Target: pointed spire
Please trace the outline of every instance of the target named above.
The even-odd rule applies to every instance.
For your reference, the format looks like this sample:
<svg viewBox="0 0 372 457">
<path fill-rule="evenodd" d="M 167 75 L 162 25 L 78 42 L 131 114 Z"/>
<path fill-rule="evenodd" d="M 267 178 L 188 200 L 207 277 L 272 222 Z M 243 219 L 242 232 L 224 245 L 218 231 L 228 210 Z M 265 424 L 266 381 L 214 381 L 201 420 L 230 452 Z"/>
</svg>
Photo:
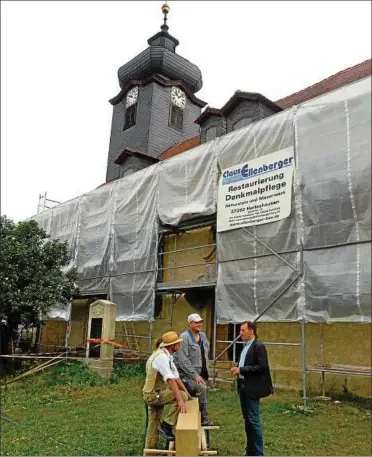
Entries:
<svg viewBox="0 0 372 457">
<path fill-rule="evenodd" d="M 161 29 L 164 33 L 165 32 L 169 30 L 169 28 L 167 24 L 167 14 L 169 13 L 170 9 L 169 4 L 168 6 L 167 0 L 166 0 L 164 4 L 162 6 L 162 8 L 161 8 L 164 15 L 164 22 L 162 26 L 161 25 Z"/>
</svg>

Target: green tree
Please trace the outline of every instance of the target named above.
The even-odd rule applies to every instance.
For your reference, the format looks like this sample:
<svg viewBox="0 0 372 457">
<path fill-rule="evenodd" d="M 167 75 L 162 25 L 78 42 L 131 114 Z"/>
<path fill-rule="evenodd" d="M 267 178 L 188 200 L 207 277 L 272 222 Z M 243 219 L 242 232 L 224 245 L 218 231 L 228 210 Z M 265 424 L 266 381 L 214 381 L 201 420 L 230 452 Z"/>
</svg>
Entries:
<svg viewBox="0 0 372 457">
<path fill-rule="evenodd" d="M 40 320 L 40 315 L 46 313 L 55 305 L 67 307 L 72 298 L 77 292 L 75 284 L 77 275 L 75 269 L 68 269 L 69 259 L 67 244 L 58 240 L 50 240 L 45 231 L 33 220 L 15 223 L 5 216 L 1 216 L 0 227 L 0 303 L 1 353 L 8 353 L 8 349 L 11 338 L 15 338 L 19 326 L 21 325 L 27 328 L 37 325 Z"/>
</svg>

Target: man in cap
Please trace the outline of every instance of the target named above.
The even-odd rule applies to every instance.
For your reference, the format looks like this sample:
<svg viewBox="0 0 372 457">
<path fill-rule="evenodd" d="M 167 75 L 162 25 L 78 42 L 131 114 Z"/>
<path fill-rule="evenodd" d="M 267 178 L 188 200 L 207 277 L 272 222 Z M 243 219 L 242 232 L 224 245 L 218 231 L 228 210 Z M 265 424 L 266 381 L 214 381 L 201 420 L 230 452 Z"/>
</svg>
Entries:
<svg viewBox="0 0 372 457">
<path fill-rule="evenodd" d="M 146 380 L 143 389 L 143 399 L 149 407 L 149 418 L 148 435 L 152 433 L 151 426 L 156 420 L 156 416 L 159 411 L 159 408 L 151 408 L 154 406 L 162 406 L 170 404 L 169 408 L 159 427 L 159 431 L 163 433 L 169 441 L 174 441 L 174 436 L 172 427 L 176 425 L 179 413 L 186 413 L 185 401 L 191 398 L 179 376 L 177 369 L 173 361 L 173 355 L 180 347 L 182 340 L 175 331 L 166 332 L 162 337 L 162 341 L 157 349 L 150 356 L 146 364 Z M 152 438 L 148 436 L 146 440 L 147 442 Z"/>
<path fill-rule="evenodd" d="M 207 408 L 207 381 L 209 377 L 208 370 L 208 358 L 210 345 L 205 333 L 201 332 L 203 320 L 199 314 L 195 313 L 188 316 L 188 325 L 189 329 L 180 335 L 183 341 L 181 346 L 174 359 L 182 380 L 191 394 L 196 395 L 199 399 L 199 406 L 201 414 L 201 421 L 202 425 L 210 425 L 211 423 L 208 417 Z"/>
</svg>

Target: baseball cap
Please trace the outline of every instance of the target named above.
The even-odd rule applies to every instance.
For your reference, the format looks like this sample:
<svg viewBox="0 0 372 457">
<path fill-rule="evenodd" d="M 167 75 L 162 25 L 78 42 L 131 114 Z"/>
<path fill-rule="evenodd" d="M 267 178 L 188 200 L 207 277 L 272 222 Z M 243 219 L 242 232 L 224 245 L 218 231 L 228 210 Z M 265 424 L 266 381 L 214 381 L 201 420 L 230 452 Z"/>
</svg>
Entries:
<svg viewBox="0 0 372 457">
<path fill-rule="evenodd" d="M 194 313 L 188 316 L 188 323 L 195 322 L 202 322 L 203 320 L 199 314 L 195 313 Z"/>
</svg>

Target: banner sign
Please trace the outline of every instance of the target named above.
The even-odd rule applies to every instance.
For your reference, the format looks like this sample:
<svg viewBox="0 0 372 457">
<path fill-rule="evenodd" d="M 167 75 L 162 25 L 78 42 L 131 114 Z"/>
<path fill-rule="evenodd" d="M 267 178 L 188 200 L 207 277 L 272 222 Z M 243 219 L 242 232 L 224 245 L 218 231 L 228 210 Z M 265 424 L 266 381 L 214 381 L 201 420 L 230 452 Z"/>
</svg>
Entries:
<svg viewBox="0 0 372 457">
<path fill-rule="evenodd" d="M 294 147 L 290 147 L 222 170 L 219 184 L 217 210 L 217 231 L 221 232 L 238 228 L 264 224 L 277 221 L 288 217 L 291 212 L 292 184 L 294 165 Z"/>
</svg>

